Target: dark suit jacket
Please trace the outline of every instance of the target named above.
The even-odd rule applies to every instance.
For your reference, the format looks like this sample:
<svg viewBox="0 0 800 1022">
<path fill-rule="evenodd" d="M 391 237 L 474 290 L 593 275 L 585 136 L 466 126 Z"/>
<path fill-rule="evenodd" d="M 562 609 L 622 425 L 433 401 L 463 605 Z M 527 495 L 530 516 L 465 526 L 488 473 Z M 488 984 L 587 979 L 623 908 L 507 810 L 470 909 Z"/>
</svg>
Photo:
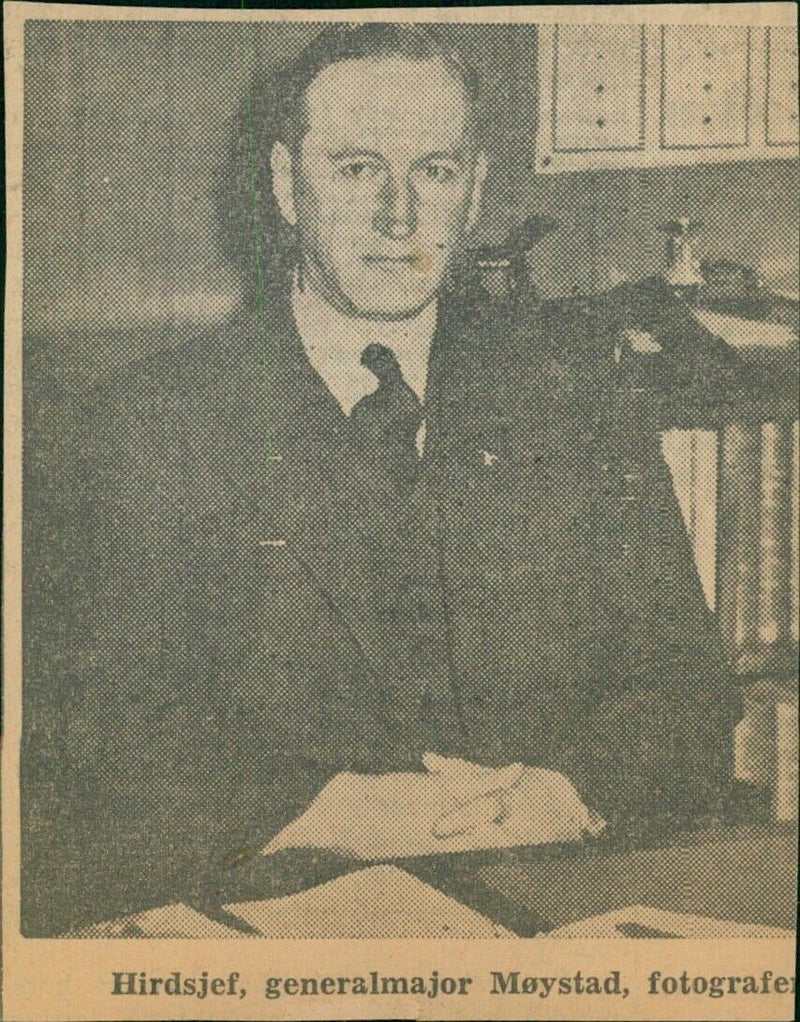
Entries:
<svg viewBox="0 0 800 1022">
<path fill-rule="evenodd" d="M 307 361 L 282 290 L 275 288 L 261 313 L 242 316 L 208 338 L 164 353 L 95 388 L 63 467 L 69 472 L 47 491 L 35 487 L 28 536 L 25 736 L 23 750 L 23 925 L 32 935 L 181 896 L 201 886 L 243 848 L 258 847 L 305 806 L 326 779 L 338 771 L 416 768 L 428 748 L 494 764 L 518 760 L 563 771 L 588 803 L 613 822 L 686 818 L 725 799 L 736 710 L 712 618 L 705 605 L 657 434 L 665 389 L 643 387 L 612 355 L 619 314 L 613 302 L 549 303 L 518 309 L 467 295 L 443 303 L 430 368 L 426 451 L 417 488 L 405 506 L 387 493 L 341 411 Z M 710 352 L 696 386 L 729 369 L 723 354 Z"/>
</svg>

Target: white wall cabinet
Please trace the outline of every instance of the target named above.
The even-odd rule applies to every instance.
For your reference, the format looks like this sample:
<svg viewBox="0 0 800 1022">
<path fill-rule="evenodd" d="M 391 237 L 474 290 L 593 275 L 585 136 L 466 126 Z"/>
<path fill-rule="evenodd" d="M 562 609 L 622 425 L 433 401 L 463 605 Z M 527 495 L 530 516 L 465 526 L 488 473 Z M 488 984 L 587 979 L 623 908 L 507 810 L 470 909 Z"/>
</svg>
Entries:
<svg viewBox="0 0 800 1022">
<path fill-rule="evenodd" d="M 539 94 L 536 167 L 541 174 L 565 171 L 788 157 L 795 155 L 798 141 L 798 86 L 796 37 L 793 29 L 728 26 L 555 26 L 540 26 L 537 59 Z"/>
<path fill-rule="evenodd" d="M 560 26 L 556 28 L 553 103 L 554 143 L 559 152 L 581 152 L 603 150 L 635 150 L 643 145 L 644 53 L 644 32 L 639 26 Z"/>
<path fill-rule="evenodd" d="M 769 28 L 767 32 L 766 46 L 767 66 L 766 105 L 766 142 L 768 146 L 797 145 L 798 141 L 798 50 L 796 33 L 791 28 Z"/>
<path fill-rule="evenodd" d="M 699 28 L 692 26 L 664 26 L 661 31 L 661 73 L 662 81 L 660 146 L 664 149 L 736 148 L 747 147 L 749 140 L 750 30 L 742 27 Z"/>
</svg>

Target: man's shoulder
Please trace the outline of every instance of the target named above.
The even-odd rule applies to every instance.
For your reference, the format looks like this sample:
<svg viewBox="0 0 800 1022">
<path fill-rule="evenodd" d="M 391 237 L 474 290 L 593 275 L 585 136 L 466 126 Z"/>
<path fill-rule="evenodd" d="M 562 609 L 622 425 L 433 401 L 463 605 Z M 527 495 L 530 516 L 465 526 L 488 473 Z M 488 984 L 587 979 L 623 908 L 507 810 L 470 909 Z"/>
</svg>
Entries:
<svg viewBox="0 0 800 1022">
<path fill-rule="evenodd" d="M 526 295 L 506 299 L 470 297 L 457 312 L 454 322 L 452 343 L 458 351 L 470 377 L 479 375 L 490 388 L 493 380 L 509 400 L 522 399 L 529 391 L 539 401 L 542 390 L 576 392 L 604 390 L 614 357 L 615 309 L 618 299 L 613 293 L 583 297 L 567 297 L 542 300 Z"/>
<path fill-rule="evenodd" d="M 191 435 L 229 420 L 229 408 L 245 391 L 255 363 L 253 316 L 239 314 L 211 328 L 201 328 L 121 367 L 105 372 L 85 394 L 76 399 L 70 414 L 74 426 L 69 440 L 77 459 L 115 475 L 179 465 Z"/>
<path fill-rule="evenodd" d="M 204 397 L 211 401 L 214 392 L 224 391 L 234 379 L 248 373 L 248 361 L 255 344 L 254 316 L 243 311 L 212 327 L 201 327 L 172 339 L 166 337 L 161 348 L 102 374 L 81 400 L 81 415 L 88 422 L 135 420 L 149 423 L 202 404 Z"/>
<path fill-rule="evenodd" d="M 188 334 L 165 340 L 164 346 L 121 367 L 110 370 L 102 375 L 88 393 L 88 403 L 98 405 L 115 405 L 156 403 L 200 393 L 214 387 L 238 368 L 253 330 L 252 316 L 241 314 L 212 327 L 200 327 Z"/>
</svg>

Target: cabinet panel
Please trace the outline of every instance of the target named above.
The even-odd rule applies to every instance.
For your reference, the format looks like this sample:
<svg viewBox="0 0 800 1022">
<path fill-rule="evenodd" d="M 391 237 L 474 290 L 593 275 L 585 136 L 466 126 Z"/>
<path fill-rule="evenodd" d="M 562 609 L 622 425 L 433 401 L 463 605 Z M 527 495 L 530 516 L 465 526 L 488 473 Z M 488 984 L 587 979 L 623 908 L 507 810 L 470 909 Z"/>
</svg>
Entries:
<svg viewBox="0 0 800 1022">
<path fill-rule="evenodd" d="M 798 51 L 796 34 L 793 28 L 769 28 L 767 32 L 767 88 L 766 111 L 766 141 L 768 145 L 782 145 L 796 143 L 798 138 Z"/>
<path fill-rule="evenodd" d="M 749 139 L 750 29 L 743 27 L 664 26 L 662 30 L 662 105 L 661 144 L 663 148 L 684 148 L 688 149 L 745 147 Z"/>
<path fill-rule="evenodd" d="M 644 109 L 644 35 L 641 26 L 558 26 L 555 32 L 551 123 L 553 149 L 558 152 L 639 149 L 643 147 Z"/>
</svg>

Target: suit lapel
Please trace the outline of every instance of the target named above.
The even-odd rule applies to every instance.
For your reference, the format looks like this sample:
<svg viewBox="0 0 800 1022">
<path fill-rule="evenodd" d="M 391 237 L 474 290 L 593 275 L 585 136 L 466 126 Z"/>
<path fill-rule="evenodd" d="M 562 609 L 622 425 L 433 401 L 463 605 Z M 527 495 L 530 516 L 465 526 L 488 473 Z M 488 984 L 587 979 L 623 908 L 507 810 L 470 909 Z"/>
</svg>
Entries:
<svg viewBox="0 0 800 1022">
<path fill-rule="evenodd" d="M 391 552 L 396 549 L 397 526 L 372 476 L 359 461 L 358 450 L 349 439 L 349 422 L 305 356 L 286 298 L 277 292 L 271 296 L 261 317 L 251 316 L 234 327 L 238 336 L 230 338 L 229 371 L 221 376 L 206 398 L 214 438 L 204 429 L 191 436 L 197 464 L 207 462 L 209 449 L 219 452 L 213 474 L 223 481 L 214 488 L 246 507 L 242 531 L 268 574 L 290 558 L 312 582 L 380 684 L 399 680 L 399 666 L 393 653 L 381 611 L 387 578 L 394 569 Z"/>
</svg>

